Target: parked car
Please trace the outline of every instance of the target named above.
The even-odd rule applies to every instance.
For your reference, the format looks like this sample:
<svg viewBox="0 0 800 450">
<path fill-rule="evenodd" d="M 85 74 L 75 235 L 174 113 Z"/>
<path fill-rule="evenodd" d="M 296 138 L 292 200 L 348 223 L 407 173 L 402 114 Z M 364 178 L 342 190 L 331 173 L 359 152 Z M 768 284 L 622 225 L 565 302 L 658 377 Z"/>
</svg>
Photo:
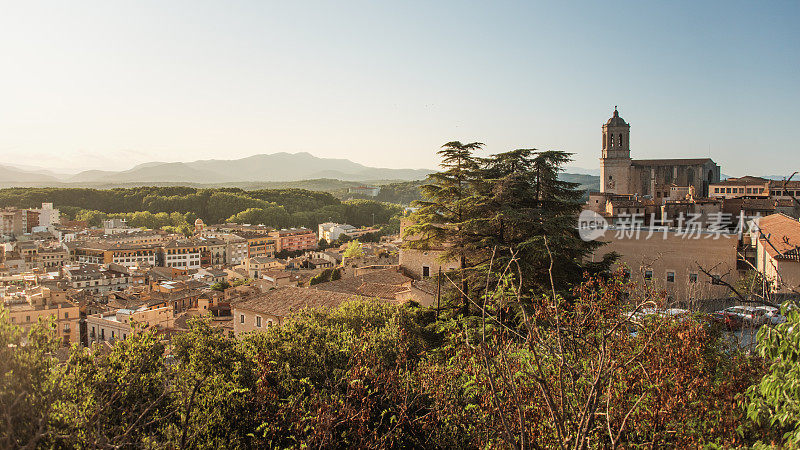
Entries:
<svg viewBox="0 0 800 450">
<path fill-rule="evenodd" d="M 743 319 L 740 315 L 722 310 L 724 311 L 718 311 L 711 313 L 707 316 L 709 320 L 715 323 L 719 323 L 723 325 L 729 330 L 737 330 L 741 328 L 743 323 Z"/>
<path fill-rule="evenodd" d="M 780 310 L 777 308 L 769 306 L 758 306 L 754 308 L 763 312 L 763 316 L 766 318 L 765 323 L 775 325 L 786 321 L 786 317 L 780 314 Z"/>
<path fill-rule="evenodd" d="M 759 326 L 767 323 L 771 323 L 771 319 L 765 315 L 766 311 L 753 306 L 735 306 L 724 309 L 722 312 L 729 315 L 733 315 L 737 316 L 741 319 L 742 325 Z"/>
</svg>

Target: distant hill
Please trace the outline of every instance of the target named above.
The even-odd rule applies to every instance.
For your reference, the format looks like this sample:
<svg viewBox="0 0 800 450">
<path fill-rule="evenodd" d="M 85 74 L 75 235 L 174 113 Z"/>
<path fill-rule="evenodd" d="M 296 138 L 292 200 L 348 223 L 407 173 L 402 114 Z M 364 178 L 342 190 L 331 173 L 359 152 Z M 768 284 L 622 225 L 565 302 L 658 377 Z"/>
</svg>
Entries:
<svg viewBox="0 0 800 450">
<path fill-rule="evenodd" d="M 128 170 L 122 171 L 87 170 L 74 175 L 56 175 L 37 168 L 25 168 L 0 166 L 0 187 L 82 187 L 104 189 L 119 187 L 152 186 L 188 186 L 202 188 L 237 187 L 245 190 L 287 188 L 295 188 L 330 192 L 340 197 L 347 197 L 347 188 L 362 185 L 389 185 L 379 200 L 406 203 L 418 197 L 418 182 L 434 171 L 423 169 L 393 169 L 369 167 L 344 159 L 320 158 L 304 152 L 294 154 L 286 153 L 262 154 L 236 160 L 202 160 L 191 162 L 162 162 L 156 161 L 139 164 Z M 580 184 L 580 189 L 599 190 L 599 176 L 580 173 L 561 173 L 560 179 Z"/>
<path fill-rule="evenodd" d="M 155 162 L 140 164 L 129 170 L 116 172 L 91 170 L 79 173 L 62 181 L 69 183 L 142 183 L 165 182 L 196 183 L 275 182 L 322 178 L 337 179 L 347 181 L 385 180 L 416 180 L 424 178 L 433 171 L 422 169 L 393 169 L 368 167 L 345 159 L 321 158 L 304 152 L 295 154 L 286 153 L 262 154 L 235 160 L 202 160 L 191 162 L 175 162 L 171 163 Z"/>
<path fill-rule="evenodd" d="M 0 183 L 56 183 L 60 181 L 53 176 L 39 171 L 30 171 L 21 169 L 14 167 L 0 165 Z"/>
</svg>

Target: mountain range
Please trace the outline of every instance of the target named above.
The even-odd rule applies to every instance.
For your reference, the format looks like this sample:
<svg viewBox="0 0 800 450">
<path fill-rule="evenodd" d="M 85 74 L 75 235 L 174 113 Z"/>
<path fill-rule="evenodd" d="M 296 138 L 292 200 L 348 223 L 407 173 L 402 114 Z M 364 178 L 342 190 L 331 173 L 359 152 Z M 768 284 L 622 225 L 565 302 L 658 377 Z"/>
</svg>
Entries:
<svg viewBox="0 0 800 450">
<path fill-rule="evenodd" d="M 128 170 L 118 171 L 87 170 L 74 175 L 58 175 L 39 170 L 27 170 L 19 167 L 7 166 L 0 166 L 0 185 L 24 183 L 34 183 L 38 185 L 63 184 L 151 183 L 204 183 L 274 182 L 326 178 L 353 181 L 384 180 L 418 180 L 423 179 L 434 171 L 425 169 L 393 169 L 368 167 L 346 159 L 320 158 L 305 152 L 291 154 L 287 153 L 261 154 L 234 160 L 201 160 L 190 162 L 150 162 L 138 165 Z"/>
</svg>

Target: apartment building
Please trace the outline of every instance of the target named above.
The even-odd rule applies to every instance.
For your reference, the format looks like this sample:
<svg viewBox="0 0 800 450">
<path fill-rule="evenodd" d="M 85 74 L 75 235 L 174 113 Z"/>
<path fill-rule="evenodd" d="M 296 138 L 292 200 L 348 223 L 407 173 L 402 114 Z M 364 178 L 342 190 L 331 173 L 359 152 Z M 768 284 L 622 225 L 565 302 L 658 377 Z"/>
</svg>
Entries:
<svg viewBox="0 0 800 450">
<path fill-rule="evenodd" d="M 37 226 L 48 227 L 54 225 L 60 224 L 60 211 L 54 208 L 52 203 L 42 203 L 41 208 L 28 210 L 37 214 Z"/>
<path fill-rule="evenodd" d="M 201 267 L 201 256 L 203 252 L 203 245 L 193 240 L 173 240 L 163 246 L 163 266 L 168 267 L 190 269 L 196 269 Z"/>
<path fill-rule="evenodd" d="M 248 244 L 247 240 L 238 236 L 232 234 L 228 234 L 221 238 L 226 242 L 225 255 L 225 264 L 230 265 L 237 265 L 243 263 L 248 254 Z"/>
<path fill-rule="evenodd" d="M 267 234 L 256 232 L 239 232 L 234 235 L 236 235 L 246 240 L 247 244 L 247 257 L 250 258 L 263 256 L 264 257 L 274 257 L 276 249 L 275 239 Z"/>
<path fill-rule="evenodd" d="M 19 326 L 27 333 L 33 325 L 41 319 L 44 320 L 52 317 L 55 321 L 57 333 L 62 340 L 64 346 L 68 346 L 79 341 L 80 329 L 80 310 L 78 305 L 67 298 L 66 292 L 41 286 L 36 286 L 14 294 L 3 296 L 4 307 L 9 311 L 9 319 L 11 323 Z"/>
<path fill-rule="evenodd" d="M 149 308 L 144 306 L 134 309 L 119 309 L 112 311 L 89 315 L 86 320 L 87 330 L 87 345 L 106 341 L 110 343 L 126 339 L 140 329 L 155 327 L 161 329 L 173 327 L 174 321 L 174 313 L 172 307 Z M 134 328 L 137 324 L 140 328 Z"/>
<path fill-rule="evenodd" d="M 91 264 L 82 264 L 84 265 L 65 266 L 62 271 L 63 280 L 69 286 L 74 289 L 82 289 L 89 292 L 96 293 L 106 293 L 110 291 L 121 291 L 126 289 L 132 285 L 132 275 L 126 271 L 122 270 L 124 266 L 116 266 L 116 268 L 101 265 Z"/>
<path fill-rule="evenodd" d="M 159 255 L 161 250 L 159 244 L 113 244 L 104 251 L 103 260 L 103 264 L 118 264 L 127 267 L 140 266 L 144 264 L 149 265 L 158 265 Z"/>
<path fill-rule="evenodd" d="M 37 251 L 33 256 L 29 264 L 29 268 L 43 269 L 44 270 L 61 267 L 69 262 L 70 258 L 70 255 L 66 248 L 60 246 L 42 246 L 38 247 Z"/>
<path fill-rule="evenodd" d="M 27 229 L 27 214 L 26 210 L 14 208 L 5 208 L 0 210 L 0 236 L 15 237 L 24 234 Z"/>
<path fill-rule="evenodd" d="M 771 283 L 772 292 L 787 293 L 800 290 L 800 222 L 796 219 L 783 214 L 774 214 L 757 220 L 755 230 L 751 235 L 753 245 L 756 249 L 756 267 Z"/>
<path fill-rule="evenodd" d="M 800 180 L 795 180 L 787 182 L 780 180 L 772 180 L 764 178 L 751 176 L 745 176 L 738 178 L 729 178 L 713 184 L 710 187 L 710 196 L 717 198 L 768 198 L 781 200 L 785 199 L 789 199 L 793 196 L 800 197 Z"/>
<path fill-rule="evenodd" d="M 727 297 L 730 293 L 726 287 L 717 281 L 723 277 L 726 282 L 733 284 L 738 280 L 737 250 L 739 243 L 739 235 L 723 232 L 712 232 L 701 229 L 686 230 L 680 231 L 673 228 L 642 228 L 637 231 L 629 229 L 610 227 L 599 240 L 606 243 L 593 252 L 591 260 L 600 261 L 606 253 L 615 252 L 621 255 L 615 266 L 626 271 L 632 281 L 641 288 L 645 285 L 658 291 L 665 292 L 669 300 L 683 302 L 713 298 Z M 701 271 L 701 266 L 712 274 L 711 278 Z"/>
<path fill-rule="evenodd" d="M 339 239 L 340 236 L 345 235 L 351 238 L 356 239 L 366 234 L 372 233 L 380 231 L 378 228 L 372 228 L 366 227 L 358 228 L 348 224 L 342 224 L 327 222 L 319 225 L 318 234 L 319 239 L 325 239 L 329 244 Z"/>
<path fill-rule="evenodd" d="M 201 249 L 201 266 L 205 267 L 215 265 L 221 265 L 225 264 L 227 245 L 223 239 L 211 237 L 198 237 L 195 240 Z"/>
<path fill-rule="evenodd" d="M 275 252 L 288 251 L 299 251 L 316 249 L 318 245 L 318 239 L 316 233 L 309 229 L 303 227 L 299 228 L 295 228 L 276 230 L 268 233 L 275 241 L 276 247 Z"/>
</svg>

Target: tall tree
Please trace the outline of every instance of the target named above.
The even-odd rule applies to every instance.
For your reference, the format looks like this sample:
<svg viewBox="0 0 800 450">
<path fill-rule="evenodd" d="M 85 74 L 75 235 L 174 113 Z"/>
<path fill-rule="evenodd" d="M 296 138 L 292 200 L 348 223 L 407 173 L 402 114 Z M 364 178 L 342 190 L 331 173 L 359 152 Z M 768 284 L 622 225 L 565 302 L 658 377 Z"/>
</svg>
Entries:
<svg viewBox="0 0 800 450">
<path fill-rule="evenodd" d="M 469 306 L 467 271 L 468 241 L 464 226 L 470 215 L 474 202 L 472 185 L 479 166 L 474 152 L 483 148 L 484 143 L 474 142 L 465 144 L 454 140 L 443 145 L 438 154 L 442 159 L 441 166 L 443 171 L 429 175 L 429 183 L 420 187 L 424 199 L 414 203 L 420 208 L 410 217 L 414 224 L 406 229 L 406 237 L 414 237 L 408 240 L 409 247 L 420 249 L 443 248 L 445 259 L 459 261 L 461 306 L 464 313 L 468 312 Z"/>
</svg>

